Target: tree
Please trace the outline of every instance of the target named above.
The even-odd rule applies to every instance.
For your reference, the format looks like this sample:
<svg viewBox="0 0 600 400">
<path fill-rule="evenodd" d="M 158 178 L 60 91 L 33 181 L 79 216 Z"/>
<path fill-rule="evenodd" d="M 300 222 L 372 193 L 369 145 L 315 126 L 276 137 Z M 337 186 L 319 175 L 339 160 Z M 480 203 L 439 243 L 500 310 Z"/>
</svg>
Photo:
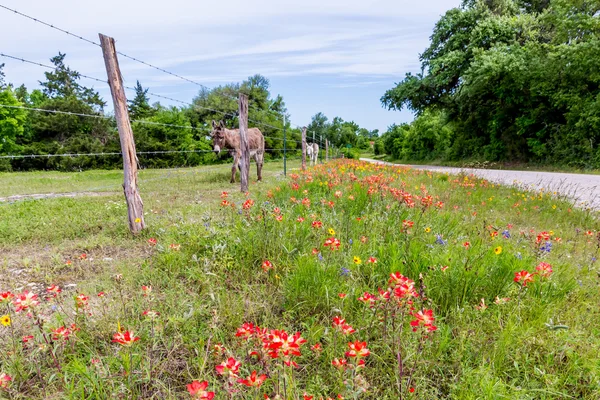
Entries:
<svg viewBox="0 0 600 400">
<path fill-rule="evenodd" d="M 599 3 L 567 0 L 467 0 L 460 7 L 448 11 L 435 26 L 429 47 L 421 54 L 422 72 L 415 75 L 409 74 L 395 87 L 387 91 L 380 101 L 387 109 L 398 110 L 406 107 L 418 114 L 411 130 L 412 140 L 423 145 L 421 149 L 403 146 L 405 153 L 417 156 L 431 146 L 433 127 L 446 130 L 443 136 L 448 138 L 446 157 L 453 160 L 468 158 L 565 163 L 575 166 L 600 166 L 600 140 L 598 99 L 600 95 L 600 66 L 596 61 L 600 53 L 600 36 Z"/>
<path fill-rule="evenodd" d="M 148 117 L 152 115 L 153 111 L 152 107 L 149 102 L 149 99 L 147 95 L 148 89 L 144 89 L 141 85 L 139 81 L 136 81 L 135 92 L 135 96 L 133 100 L 129 100 L 129 114 L 131 119 L 143 119 Z"/>
<path fill-rule="evenodd" d="M 25 122 L 27 117 L 26 110 L 15 108 L 0 107 L 0 153 L 8 154 L 9 153 L 17 153 L 19 149 L 17 142 L 18 137 L 23 135 Z M 19 106 L 21 105 L 10 88 L 5 88 L 4 90 L 0 90 L 0 104 L 12 106 Z"/>
<path fill-rule="evenodd" d="M 3 69 L 5 65 L 3 62 L 1 65 L 0 63 L 0 90 L 4 89 L 5 87 L 5 74 L 3 70 Z"/>
<path fill-rule="evenodd" d="M 71 70 L 64 62 L 66 54 L 58 52 L 60 54 L 50 59 L 56 68 L 53 72 L 45 72 L 46 79 L 45 83 L 40 81 L 40 85 L 44 88 L 43 91 L 46 96 L 50 98 L 63 98 L 74 97 L 93 107 L 97 107 L 101 110 L 106 104 L 97 92 L 92 89 L 81 86 L 78 82 L 80 75 L 77 71 Z"/>
<path fill-rule="evenodd" d="M 307 127 L 307 137 L 312 139 L 314 133 L 315 138 L 321 137 L 327 138 L 331 140 L 328 130 L 329 129 L 328 118 L 321 112 L 319 112 L 313 116 L 310 123 Z"/>
</svg>

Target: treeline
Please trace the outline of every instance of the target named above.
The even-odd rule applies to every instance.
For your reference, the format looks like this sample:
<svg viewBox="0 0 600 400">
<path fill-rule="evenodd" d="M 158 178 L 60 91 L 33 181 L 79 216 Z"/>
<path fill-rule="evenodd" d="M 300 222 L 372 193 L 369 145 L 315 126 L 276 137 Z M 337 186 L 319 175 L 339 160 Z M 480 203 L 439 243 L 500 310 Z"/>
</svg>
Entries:
<svg viewBox="0 0 600 400">
<path fill-rule="evenodd" d="M 353 121 L 345 121 L 339 117 L 334 117 L 331 121 L 322 113 L 320 112 L 313 116 L 311 122 L 307 127 L 307 141 L 311 141 L 313 137 L 318 141 L 321 137 L 323 142 L 327 140 L 342 152 L 346 157 L 353 158 L 358 158 L 361 150 L 371 150 L 376 143 L 380 133 L 377 129 L 373 130 L 369 130 L 361 127 Z"/>
<path fill-rule="evenodd" d="M 223 120 L 229 128 L 237 127 L 238 93 L 243 92 L 249 96 L 249 125 L 259 127 L 265 136 L 266 159 L 283 157 L 283 120 L 291 121 L 282 96 L 271 96 L 268 78 L 256 74 L 245 81 L 203 90 L 187 105 L 182 107 L 164 106 L 159 102 L 150 103 L 151 94 L 137 82 L 134 92 L 128 92 L 130 118 L 136 122 L 132 123 L 140 165 L 146 167 L 190 166 L 229 161 L 229 154 L 222 152 L 220 156 L 213 154 L 210 136 L 211 120 Z M 80 74 L 66 66 L 64 53 L 51 59 L 55 69 L 46 73 L 39 89 L 29 90 L 23 85 L 19 86 L 7 83 L 0 64 L 0 155 L 34 155 L 120 153 L 120 144 L 115 122 L 106 108 L 107 103 L 95 89 L 83 85 Z M 121 155 L 90 155 L 73 157 L 0 158 L 0 171 L 46 169 L 69 170 L 122 168 Z M 290 155 L 299 154 L 301 131 L 287 123 L 287 149 Z M 347 141 L 354 145 L 360 138 L 347 136 L 348 128 L 341 137 L 334 135 L 334 129 L 328 129 L 341 147 Z M 1 105 L 92 115 L 96 117 L 63 114 L 6 107 Z M 166 151 L 183 151 L 179 153 L 159 154 Z M 340 125 L 340 119 L 334 119 L 335 124 Z M 351 131 L 357 133 L 358 127 L 353 127 Z"/>
<path fill-rule="evenodd" d="M 400 160 L 467 160 L 512 161 L 567 165 L 575 167 L 600 167 L 600 2 L 583 0 L 465 0 L 461 7 L 450 10 L 438 21 L 431 37 L 431 44 L 421 55 L 423 74 L 409 74 L 394 88 L 386 92 L 382 99 L 383 106 L 397 110 L 407 107 L 418 115 L 412 124 L 391 126 L 383 136 L 385 151 Z"/>
</svg>

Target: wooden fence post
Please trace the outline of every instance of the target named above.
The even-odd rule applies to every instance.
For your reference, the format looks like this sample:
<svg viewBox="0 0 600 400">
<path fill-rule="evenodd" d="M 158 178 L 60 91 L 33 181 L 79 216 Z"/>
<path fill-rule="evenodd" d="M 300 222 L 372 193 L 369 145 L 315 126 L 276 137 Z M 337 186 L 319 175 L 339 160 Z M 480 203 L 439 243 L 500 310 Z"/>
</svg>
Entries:
<svg viewBox="0 0 600 400">
<path fill-rule="evenodd" d="M 329 143 L 327 139 L 325 141 L 325 148 L 326 146 L 325 155 L 325 161 L 328 162 L 329 158 Z"/>
<path fill-rule="evenodd" d="M 246 193 L 248 190 L 248 185 L 250 157 L 248 134 L 248 96 L 242 93 L 239 93 L 239 121 L 240 143 L 241 156 L 240 157 L 240 166 L 241 192 Z"/>
<path fill-rule="evenodd" d="M 302 169 L 303 171 L 306 170 L 306 152 L 307 148 L 306 137 L 306 132 L 307 128 L 303 126 L 302 131 Z"/>
<path fill-rule="evenodd" d="M 127 205 L 129 225 L 130 231 L 134 234 L 139 233 L 145 226 L 143 207 L 143 202 L 139 193 L 137 178 L 138 178 L 138 171 L 136 149 L 128 112 L 127 101 L 124 90 L 122 78 L 117 57 L 114 39 L 105 35 L 99 34 L 104 59 L 110 88 L 114 105 L 115 116 L 117 123 L 123 159 L 124 182 L 123 187 Z"/>
</svg>

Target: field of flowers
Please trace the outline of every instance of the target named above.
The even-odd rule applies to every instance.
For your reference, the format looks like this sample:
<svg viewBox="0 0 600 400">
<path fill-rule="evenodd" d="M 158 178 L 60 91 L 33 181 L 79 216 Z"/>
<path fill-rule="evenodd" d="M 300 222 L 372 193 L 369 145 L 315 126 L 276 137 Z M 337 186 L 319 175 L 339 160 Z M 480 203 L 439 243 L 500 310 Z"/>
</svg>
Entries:
<svg viewBox="0 0 600 400">
<path fill-rule="evenodd" d="M 213 196 L 210 206 L 187 209 L 178 220 L 154 228 L 135 240 L 148 256 L 120 268 L 90 273 L 75 286 L 61 287 L 60 272 L 47 274 L 44 290 L 0 286 L 0 398 L 70 398 L 315 399 L 600 399 L 600 272 L 595 261 L 600 249 L 600 225 L 594 212 L 575 208 L 556 194 L 501 187 L 471 176 L 455 176 L 340 159 L 285 179 L 252 186 L 251 193 L 240 194 L 233 188 Z M 85 271 L 88 254 L 59 262 Z"/>
</svg>

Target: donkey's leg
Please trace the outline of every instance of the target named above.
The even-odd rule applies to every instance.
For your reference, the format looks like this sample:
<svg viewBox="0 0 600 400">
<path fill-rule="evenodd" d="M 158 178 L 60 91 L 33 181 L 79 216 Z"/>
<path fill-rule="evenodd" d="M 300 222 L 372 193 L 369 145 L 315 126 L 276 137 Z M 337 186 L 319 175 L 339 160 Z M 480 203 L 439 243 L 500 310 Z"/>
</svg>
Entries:
<svg viewBox="0 0 600 400">
<path fill-rule="evenodd" d="M 231 178 L 230 183 L 235 183 L 235 181 L 236 167 L 237 167 L 239 162 L 238 159 L 237 155 L 234 155 L 234 158 L 232 168 L 232 174 Z"/>
<path fill-rule="evenodd" d="M 258 181 L 262 181 L 262 171 L 264 159 L 264 153 L 259 153 L 257 152 L 256 160 L 257 166 L 257 179 Z"/>
</svg>

